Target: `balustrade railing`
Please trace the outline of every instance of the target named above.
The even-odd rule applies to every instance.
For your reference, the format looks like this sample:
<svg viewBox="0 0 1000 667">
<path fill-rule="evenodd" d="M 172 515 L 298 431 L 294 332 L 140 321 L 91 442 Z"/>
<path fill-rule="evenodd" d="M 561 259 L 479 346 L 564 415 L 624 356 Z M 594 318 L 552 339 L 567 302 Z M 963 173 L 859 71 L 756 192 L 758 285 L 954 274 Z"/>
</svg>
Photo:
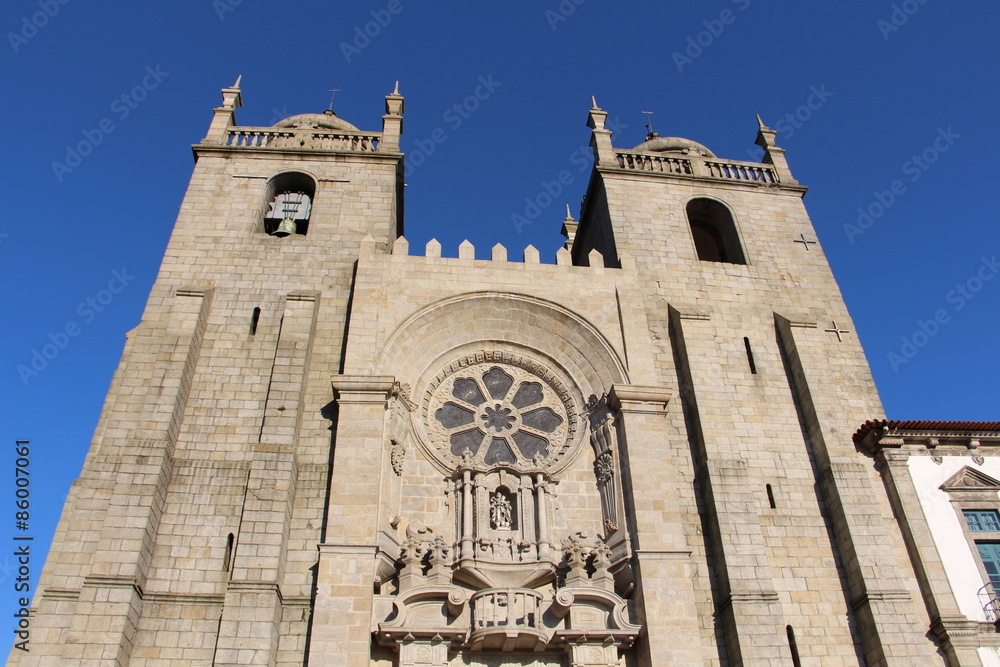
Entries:
<svg viewBox="0 0 1000 667">
<path fill-rule="evenodd" d="M 295 133 L 291 131 L 265 130 L 241 128 L 237 129 L 231 129 L 227 131 L 226 145 L 234 147 L 282 147 L 291 141 Z"/>
<path fill-rule="evenodd" d="M 1000 619 L 1000 601 L 994 584 L 991 582 L 980 588 L 977 594 L 979 601 L 984 611 L 987 621 L 995 623 Z"/>
<path fill-rule="evenodd" d="M 750 163 L 734 162 L 719 162 L 707 160 L 704 163 L 709 177 L 766 183 L 774 183 L 778 182 L 775 172 L 771 167 Z"/>
<path fill-rule="evenodd" d="M 669 155 L 638 153 L 622 151 L 616 151 L 615 155 L 619 168 L 627 170 L 671 174 L 698 176 L 730 180 L 770 184 L 779 182 L 779 178 L 773 167 L 756 163 L 708 159 L 697 156 L 678 157 Z"/>
<path fill-rule="evenodd" d="M 620 167 L 624 169 L 665 173 L 692 174 L 691 162 L 687 159 L 667 156 L 618 152 L 616 156 Z"/>
<path fill-rule="evenodd" d="M 519 626 L 528 629 L 538 630 L 540 623 L 540 610 L 542 595 L 533 589 L 489 589 L 476 592 L 471 599 L 471 605 L 473 624 L 473 631 L 497 628 L 508 628 L 513 629 Z"/>
<path fill-rule="evenodd" d="M 301 149 L 356 152 L 377 152 L 381 134 L 353 134 L 312 130 L 294 130 L 267 128 L 234 127 L 227 130 L 225 146 L 237 148 L 292 149 Z"/>
</svg>

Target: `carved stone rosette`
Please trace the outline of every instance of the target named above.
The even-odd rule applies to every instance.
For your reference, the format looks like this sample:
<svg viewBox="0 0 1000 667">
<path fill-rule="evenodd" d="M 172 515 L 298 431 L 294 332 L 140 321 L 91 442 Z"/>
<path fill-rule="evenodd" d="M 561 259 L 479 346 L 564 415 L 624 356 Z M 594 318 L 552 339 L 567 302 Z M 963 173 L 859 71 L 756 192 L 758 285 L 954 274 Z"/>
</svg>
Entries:
<svg viewBox="0 0 1000 667">
<path fill-rule="evenodd" d="M 485 351 L 456 360 L 433 379 L 423 397 L 420 422 L 428 453 L 445 470 L 456 470 L 468 450 L 477 469 L 488 469 L 500 466 L 554 471 L 566 460 L 575 441 L 580 419 L 569 389 L 556 373 L 535 361 L 513 353 Z"/>
</svg>

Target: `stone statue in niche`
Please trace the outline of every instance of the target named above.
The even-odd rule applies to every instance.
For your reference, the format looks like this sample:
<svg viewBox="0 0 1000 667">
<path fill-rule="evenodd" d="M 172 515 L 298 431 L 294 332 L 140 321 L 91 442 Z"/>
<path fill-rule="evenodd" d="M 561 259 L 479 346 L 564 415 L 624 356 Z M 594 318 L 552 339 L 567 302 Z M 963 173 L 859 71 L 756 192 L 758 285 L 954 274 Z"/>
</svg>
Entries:
<svg viewBox="0 0 1000 667">
<path fill-rule="evenodd" d="M 497 490 L 493 495 L 490 501 L 491 521 L 494 529 L 508 530 L 512 528 L 512 505 L 510 501 L 501 490 Z"/>
</svg>

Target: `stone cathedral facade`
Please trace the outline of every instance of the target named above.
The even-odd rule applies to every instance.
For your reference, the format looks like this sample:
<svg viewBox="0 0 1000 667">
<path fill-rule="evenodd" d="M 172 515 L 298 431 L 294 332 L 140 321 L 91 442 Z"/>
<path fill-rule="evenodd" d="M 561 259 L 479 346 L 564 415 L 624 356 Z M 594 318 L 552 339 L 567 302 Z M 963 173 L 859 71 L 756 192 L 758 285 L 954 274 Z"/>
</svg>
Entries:
<svg viewBox="0 0 1000 667">
<path fill-rule="evenodd" d="M 991 529 L 1000 483 L 983 468 L 990 447 L 1000 443 L 1000 424 L 886 422 L 862 348 L 802 202 L 806 189 L 794 179 L 773 131 L 760 122 L 761 164 L 718 158 L 700 142 L 654 135 L 635 149 L 616 148 L 597 102 L 588 114 L 595 164 L 579 218 L 564 220 L 566 244 L 548 264 L 531 245 L 518 257 L 461 244 L 457 258 L 444 257 L 437 241 L 412 249 L 403 236 L 402 95 L 389 94 L 381 132 L 364 132 L 332 113 L 295 115 L 270 127 L 239 127 L 234 112 L 243 103 L 238 83 L 225 90 L 205 138 L 195 145 L 195 171 L 141 323 L 131 332 L 80 479 L 72 487 L 34 603 L 32 650 L 12 654 L 12 665 L 552 667 L 1000 665 L 989 605 L 978 602 L 990 573 L 969 519 Z M 922 505 L 922 487 L 957 497 L 963 506 Z M 944 553 L 958 525 L 969 557 Z M 950 527 L 939 540 L 932 524 L 943 516 Z M 964 568 L 965 585 L 958 586 L 949 570 Z"/>
</svg>

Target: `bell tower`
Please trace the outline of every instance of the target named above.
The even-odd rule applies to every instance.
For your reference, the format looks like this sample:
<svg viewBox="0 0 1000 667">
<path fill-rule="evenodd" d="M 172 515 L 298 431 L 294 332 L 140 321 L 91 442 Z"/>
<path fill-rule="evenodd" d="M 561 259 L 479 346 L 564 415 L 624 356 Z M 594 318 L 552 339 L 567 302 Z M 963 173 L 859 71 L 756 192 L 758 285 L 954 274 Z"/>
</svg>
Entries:
<svg viewBox="0 0 1000 667">
<path fill-rule="evenodd" d="M 700 508 L 705 554 L 717 578 L 712 601 L 731 664 L 797 664 L 809 654 L 804 636 L 824 639 L 822 664 L 854 664 L 860 655 L 870 665 L 935 664 L 919 619 L 920 597 L 913 580 L 898 569 L 899 535 L 873 466 L 857 453 L 850 434 L 869 416 L 883 413 L 866 358 L 802 200 L 807 190 L 793 176 L 775 132 L 758 117 L 756 142 L 765 152 L 761 163 L 723 159 L 699 142 L 652 133 L 634 149 L 613 148 L 605 113 L 595 101 L 588 118 L 596 164 L 577 231 L 569 244 L 575 265 L 586 265 L 596 250 L 608 265 L 635 271 L 644 287 L 622 289 L 623 309 L 643 311 L 654 348 L 649 380 L 676 388 L 673 442 L 686 441 L 692 478 L 675 466 L 654 463 L 655 478 L 636 464 L 657 459 L 634 447 L 622 460 L 630 479 L 636 521 L 649 521 L 637 540 L 660 544 L 649 498 L 662 496 L 664 485 L 693 483 Z M 646 608 L 650 665 L 671 664 L 676 647 L 656 643 L 670 631 L 658 627 L 656 608 Z M 668 584 L 647 578 L 639 588 L 657 588 Z M 831 591 L 820 599 L 815 590 Z M 643 552 L 636 557 L 642 572 Z"/>
<path fill-rule="evenodd" d="M 34 630 L 39 640 L 19 664 L 123 665 L 139 656 L 193 664 L 242 665 L 247 650 L 257 657 L 253 664 L 274 664 L 284 652 L 303 650 L 288 637 L 305 637 L 313 577 L 299 550 L 314 551 L 321 538 L 331 443 L 330 422 L 321 407 L 330 402 L 329 377 L 340 370 L 355 261 L 366 236 L 387 253 L 403 230 L 402 157 L 399 147 L 404 101 L 397 88 L 386 99 L 381 132 L 363 131 L 331 112 L 298 114 L 268 127 L 239 126 L 235 117 L 243 100 L 239 79 L 223 91 L 206 136 L 192 147 L 196 164 L 157 278 L 139 325 L 131 332 L 82 473 L 73 486 L 41 580 Z M 157 634 L 169 625 L 184 639 L 170 646 Z"/>
</svg>

